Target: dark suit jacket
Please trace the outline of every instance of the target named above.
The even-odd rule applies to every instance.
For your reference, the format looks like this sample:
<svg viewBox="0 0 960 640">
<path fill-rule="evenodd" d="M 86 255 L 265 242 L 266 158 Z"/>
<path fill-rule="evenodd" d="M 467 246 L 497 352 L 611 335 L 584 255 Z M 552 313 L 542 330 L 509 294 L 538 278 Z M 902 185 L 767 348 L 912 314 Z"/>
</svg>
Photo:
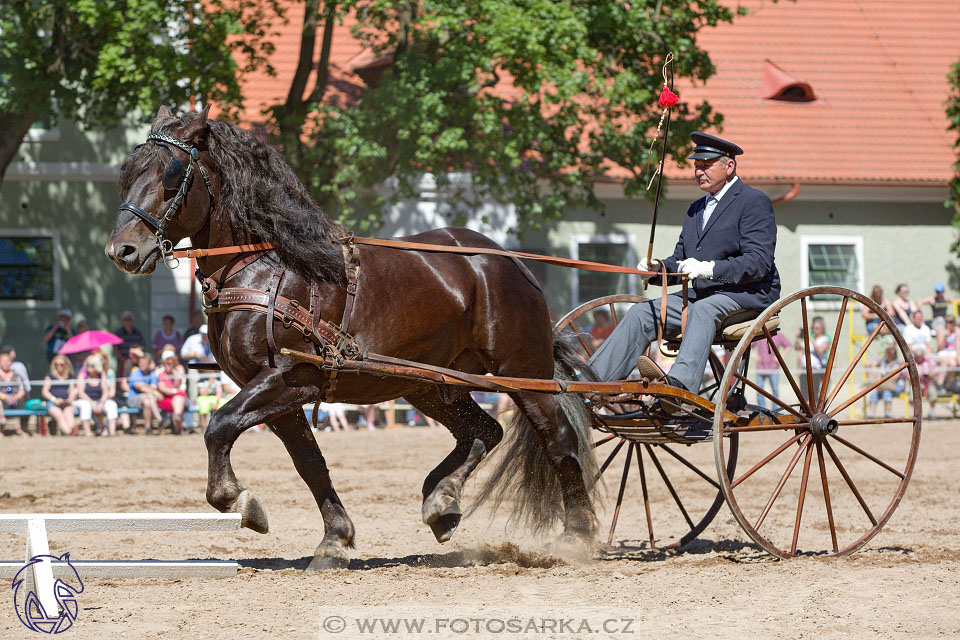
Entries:
<svg viewBox="0 0 960 640">
<path fill-rule="evenodd" d="M 730 297 L 746 309 L 764 309 L 780 297 L 780 278 L 774 262 L 777 230 L 772 204 L 768 196 L 762 192 L 747 186 L 739 179 L 728 188 L 713 212 L 704 230 L 700 231 L 706 196 L 694 202 L 687 210 L 679 240 L 671 257 L 664 259 L 668 272 L 678 272 L 677 262 L 686 258 L 695 258 L 702 261 L 715 261 L 713 279 L 696 279 L 692 281 L 691 300 L 703 298 L 719 292 Z"/>
</svg>

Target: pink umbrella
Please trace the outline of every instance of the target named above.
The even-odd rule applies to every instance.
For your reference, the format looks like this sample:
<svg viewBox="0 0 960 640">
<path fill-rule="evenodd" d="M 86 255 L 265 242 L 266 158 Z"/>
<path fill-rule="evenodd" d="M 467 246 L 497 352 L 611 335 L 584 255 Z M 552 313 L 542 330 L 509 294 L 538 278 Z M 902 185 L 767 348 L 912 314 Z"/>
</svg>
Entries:
<svg viewBox="0 0 960 640">
<path fill-rule="evenodd" d="M 59 350 L 58 354 L 71 354 L 94 350 L 105 344 L 109 344 L 114 345 L 123 343 L 122 339 L 106 331 L 94 330 L 89 330 L 74 336 L 67 341 Z"/>
</svg>

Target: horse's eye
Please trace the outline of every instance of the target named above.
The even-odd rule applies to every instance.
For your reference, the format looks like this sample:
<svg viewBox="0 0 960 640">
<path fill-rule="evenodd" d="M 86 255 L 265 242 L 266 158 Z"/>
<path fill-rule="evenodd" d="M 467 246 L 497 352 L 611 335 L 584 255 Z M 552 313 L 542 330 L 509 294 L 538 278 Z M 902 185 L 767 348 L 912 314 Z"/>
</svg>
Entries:
<svg viewBox="0 0 960 640">
<path fill-rule="evenodd" d="M 162 177 L 162 183 L 165 189 L 170 190 L 177 190 L 185 174 L 186 169 L 180 160 L 176 158 L 172 158 L 167 164 Z"/>
</svg>

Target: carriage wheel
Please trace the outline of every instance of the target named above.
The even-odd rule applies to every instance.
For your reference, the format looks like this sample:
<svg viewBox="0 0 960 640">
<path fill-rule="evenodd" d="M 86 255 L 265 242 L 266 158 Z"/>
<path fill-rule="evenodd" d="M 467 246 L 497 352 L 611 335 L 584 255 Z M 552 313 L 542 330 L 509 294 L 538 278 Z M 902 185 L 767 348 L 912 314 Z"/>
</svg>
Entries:
<svg viewBox="0 0 960 640">
<path fill-rule="evenodd" d="M 721 413 L 714 417 L 714 447 L 722 492 L 732 512 L 744 531 L 760 546 L 783 559 L 802 552 L 848 555 L 868 542 L 887 522 L 904 494 L 916 460 L 923 404 L 896 397 L 892 415 L 870 416 L 864 402 L 874 393 L 897 384 L 920 399 L 919 378 L 912 354 L 890 317 L 869 298 L 847 289 L 823 286 L 805 289 L 779 301 L 765 310 L 738 344 L 721 383 L 722 398 L 739 384 L 746 386 L 747 402 L 762 395 L 770 410 L 748 405 L 736 423 L 724 421 Z M 767 347 L 777 364 L 778 390 L 761 390 L 754 380 L 739 374 L 737 367 L 756 338 Z M 822 370 L 815 368 L 811 354 L 812 305 L 827 299 L 840 309 L 824 312 L 826 330 L 833 335 Z M 764 324 L 778 312 L 782 321 L 801 327 L 800 352 L 787 354 Z M 882 319 L 869 336 L 852 335 L 856 303 L 868 307 Z M 729 434 L 742 435 L 739 454 L 742 462 L 740 475 L 727 472 L 724 462 Z M 880 370 L 873 363 L 889 349 L 896 363 Z M 882 397 L 873 410 L 884 411 Z"/>
<path fill-rule="evenodd" d="M 609 479 L 608 489 L 617 489 L 617 498 L 608 532 L 607 545 L 613 544 L 625 497 L 632 503 L 642 502 L 649 548 L 668 549 L 681 548 L 693 540 L 711 523 L 723 504 L 723 497 L 714 475 L 712 458 L 707 447 L 672 443 L 656 442 L 656 437 L 647 438 L 648 443 L 607 433 L 593 444 L 603 461 L 600 468 L 600 475 Z M 646 299 L 631 295 L 611 295 L 585 303 L 564 316 L 555 326 L 555 333 L 568 331 L 576 334 L 587 357 L 594 352 L 582 316 L 596 309 L 608 307 L 613 325 L 618 325 L 620 317 L 614 305 L 638 303 Z M 602 403 L 609 412 L 620 414 L 633 412 L 639 407 L 632 399 L 624 398 Z M 731 435 L 725 452 L 727 469 L 732 475 L 736 468 L 738 435 Z M 628 479 L 632 476 L 640 482 L 628 487 Z M 622 513 L 626 517 L 633 517 L 629 510 Z"/>
</svg>

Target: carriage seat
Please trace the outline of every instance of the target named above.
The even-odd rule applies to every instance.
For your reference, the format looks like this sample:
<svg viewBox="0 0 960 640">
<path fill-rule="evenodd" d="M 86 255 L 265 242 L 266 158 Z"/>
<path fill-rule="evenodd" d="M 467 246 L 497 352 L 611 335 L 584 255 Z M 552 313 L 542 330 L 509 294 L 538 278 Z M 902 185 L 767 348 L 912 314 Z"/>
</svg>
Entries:
<svg viewBox="0 0 960 640">
<path fill-rule="evenodd" d="M 723 319 L 712 344 L 719 345 L 729 345 L 738 342 L 749 330 L 754 321 L 764 310 L 741 310 L 730 314 Z M 773 335 L 778 331 L 780 324 L 779 314 L 774 314 L 765 324 L 766 329 Z M 666 341 L 667 348 L 674 350 L 678 349 L 682 338 L 682 333 L 670 338 Z M 762 339 L 761 335 L 754 339 Z"/>
</svg>

